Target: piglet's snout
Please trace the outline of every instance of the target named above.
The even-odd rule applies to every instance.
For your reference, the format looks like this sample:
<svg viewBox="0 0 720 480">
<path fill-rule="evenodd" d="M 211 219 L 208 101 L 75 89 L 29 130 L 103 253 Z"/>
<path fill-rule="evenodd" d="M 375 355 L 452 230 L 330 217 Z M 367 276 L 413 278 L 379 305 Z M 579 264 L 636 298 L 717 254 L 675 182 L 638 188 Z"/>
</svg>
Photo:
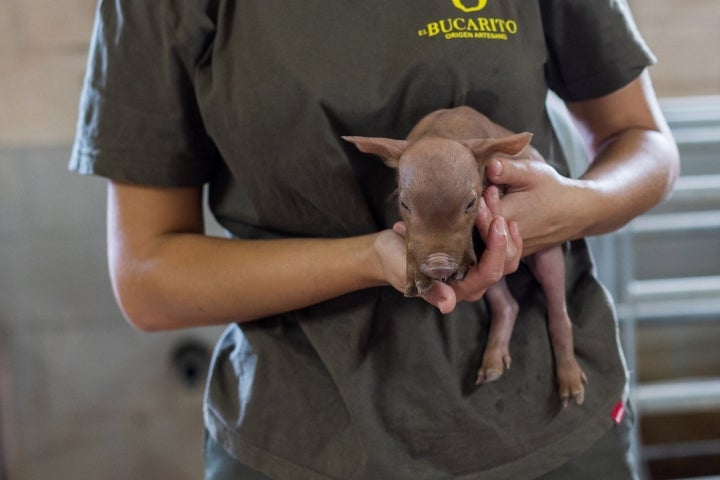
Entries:
<svg viewBox="0 0 720 480">
<path fill-rule="evenodd" d="M 439 280 L 446 280 L 452 278 L 456 279 L 462 277 L 464 273 L 460 271 L 460 266 L 457 260 L 445 253 L 439 252 L 430 254 L 420 265 L 420 271 L 425 275 L 431 278 Z"/>
</svg>

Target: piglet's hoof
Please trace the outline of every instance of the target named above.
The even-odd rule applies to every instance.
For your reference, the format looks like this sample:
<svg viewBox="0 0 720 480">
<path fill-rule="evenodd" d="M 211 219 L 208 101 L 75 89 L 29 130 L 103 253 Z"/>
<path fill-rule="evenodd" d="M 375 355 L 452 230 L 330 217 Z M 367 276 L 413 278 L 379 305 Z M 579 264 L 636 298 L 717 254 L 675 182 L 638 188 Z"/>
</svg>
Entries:
<svg viewBox="0 0 720 480">
<path fill-rule="evenodd" d="M 498 379 L 503 374 L 505 370 L 510 368 L 511 362 L 511 357 L 507 348 L 496 348 L 486 350 L 483 358 L 483 362 L 478 372 L 476 383 L 478 385 L 494 381 Z"/>
<path fill-rule="evenodd" d="M 406 297 L 415 297 L 419 295 L 417 289 L 416 285 L 412 282 L 408 282 L 408 283 L 405 288 L 404 295 Z"/>
<path fill-rule="evenodd" d="M 430 291 L 431 287 L 431 282 L 429 279 L 425 279 L 419 278 L 414 281 L 410 280 L 406 285 L 404 293 L 406 297 L 413 297 L 422 296 L 426 294 Z"/>
<path fill-rule="evenodd" d="M 587 377 L 576 362 L 573 361 L 566 365 L 558 366 L 557 371 L 559 394 L 564 408 L 567 407 L 571 398 L 579 405 L 583 404 L 585 392 L 584 385 L 588 383 Z"/>
</svg>

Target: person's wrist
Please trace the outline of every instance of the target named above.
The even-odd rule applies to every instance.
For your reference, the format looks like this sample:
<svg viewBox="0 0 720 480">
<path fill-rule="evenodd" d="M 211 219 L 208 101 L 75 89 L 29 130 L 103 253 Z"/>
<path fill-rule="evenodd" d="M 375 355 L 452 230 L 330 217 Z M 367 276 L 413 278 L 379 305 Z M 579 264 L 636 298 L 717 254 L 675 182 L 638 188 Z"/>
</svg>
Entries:
<svg viewBox="0 0 720 480">
<path fill-rule="evenodd" d="M 407 253 L 405 244 L 405 240 L 401 234 L 393 230 L 387 229 L 374 234 L 373 248 L 375 255 L 374 262 L 369 268 L 370 271 L 374 272 L 373 277 L 376 286 L 384 286 L 391 285 L 399 291 L 404 292 L 406 287 L 407 273 L 406 257 Z"/>
<path fill-rule="evenodd" d="M 365 273 L 365 277 L 371 286 L 381 286 L 386 285 L 390 282 L 387 276 L 386 259 L 388 254 L 387 237 L 390 231 L 381 231 L 367 236 L 368 242 L 365 252 L 361 260 L 361 267 Z"/>
<path fill-rule="evenodd" d="M 570 213 L 566 218 L 566 225 L 567 235 L 570 240 L 583 237 L 595 235 L 603 228 L 601 226 L 612 207 L 601 186 L 598 182 L 592 179 L 584 179 L 568 179 L 571 192 L 571 200 L 569 204 L 572 206 Z"/>
</svg>

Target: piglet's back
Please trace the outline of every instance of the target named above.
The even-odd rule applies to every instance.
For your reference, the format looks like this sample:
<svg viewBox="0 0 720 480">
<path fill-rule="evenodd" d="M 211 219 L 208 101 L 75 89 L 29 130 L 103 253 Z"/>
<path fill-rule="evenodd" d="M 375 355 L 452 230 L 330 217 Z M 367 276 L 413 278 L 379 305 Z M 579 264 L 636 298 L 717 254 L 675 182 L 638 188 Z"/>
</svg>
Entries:
<svg viewBox="0 0 720 480">
<path fill-rule="evenodd" d="M 449 109 L 437 110 L 427 115 L 413 128 L 407 138 L 411 143 L 422 137 L 433 136 L 461 140 L 483 138 L 501 138 L 514 134 L 511 131 L 495 123 L 484 115 L 469 107 L 462 106 Z"/>
</svg>

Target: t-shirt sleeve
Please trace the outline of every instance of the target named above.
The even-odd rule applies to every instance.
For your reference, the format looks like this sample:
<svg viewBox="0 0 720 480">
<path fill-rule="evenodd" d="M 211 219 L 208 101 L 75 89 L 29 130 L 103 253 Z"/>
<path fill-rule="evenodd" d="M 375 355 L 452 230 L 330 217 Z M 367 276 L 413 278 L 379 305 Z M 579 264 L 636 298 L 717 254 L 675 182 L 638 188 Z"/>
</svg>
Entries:
<svg viewBox="0 0 720 480">
<path fill-rule="evenodd" d="M 580 101 L 599 97 L 610 93 L 626 85 L 639 76 L 645 68 L 655 62 L 655 58 L 640 35 L 625 0 L 541 0 L 541 6 L 548 50 L 548 61 L 546 65 L 546 74 L 550 88 L 566 101 Z"/>
<path fill-rule="evenodd" d="M 193 72 L 198 60 L 207 48 L 213 33 L 213 24 L 198 5 L 204 2 L 178 0 L 101 0 L 98 6 L 80 103 L 77 131 L 68 169 L 81 174 L 103 176 L 114 180 L 156 186 L 198 186 L 208 181 L 212 173 L 215 155 L 213 146 L 204 129 L 193 87 Z"/>
</svg>

